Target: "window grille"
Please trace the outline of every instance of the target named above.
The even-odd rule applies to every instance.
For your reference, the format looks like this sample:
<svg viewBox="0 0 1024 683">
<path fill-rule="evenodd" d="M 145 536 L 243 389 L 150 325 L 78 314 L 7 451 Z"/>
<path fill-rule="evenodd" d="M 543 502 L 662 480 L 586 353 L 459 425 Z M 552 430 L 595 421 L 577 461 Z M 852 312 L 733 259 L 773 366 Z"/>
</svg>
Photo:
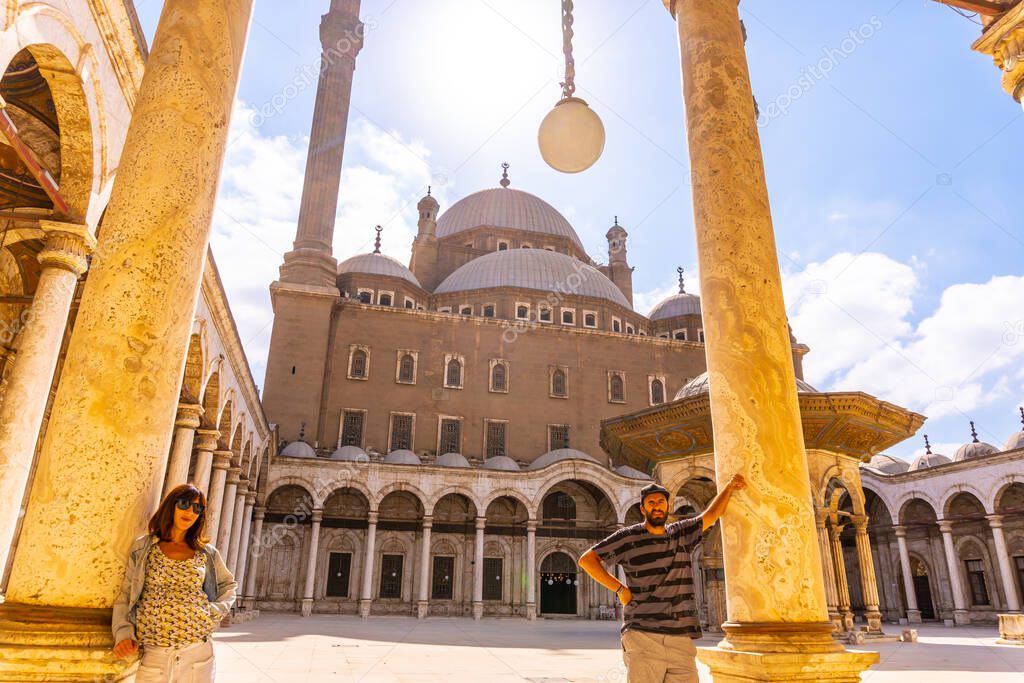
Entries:
<svg viewBox="0 0 1024 683">
<path fill-rule="evenodd" d="M 486 453 L 488 458 L 506 455 L 506 423 L 488 421 L 486 431 Z"/>
<path fill-rule="evenodd" d="M 651 400 L 653 405 L 664 403 L 665 399 L 664 383 L 659 379 L 654 379 L 651 384 Z"/>
<path fill-rule="evenodd" d="M 566 373 L 561 369 L 556 369 L 552 372 L 551 385 L 551 392 L 553 396 L 560 397 L 567 397 L 567 380 Z"/>
<path fill-rule="evenodd" d="M 363 429 L 365 413 L 358 411 L 345 411 L 343 417 L 343 421 L 341 443 L 342 446 L 352 445 L 361 447 L 363 439 Z"/>
<path fill-rule="evenodd" d="M 454 557 L 450 556 L 433 556 L 433 569 L 431 589 L 431 598 L 435 600 L 453 600 L 454 567 Z"/>
<path fill-rule="evenodd" d="M 496 363 L 492 369 L 492 373 L 491 390 L 497 392 L 503 392 L 507 391 L 507 367 L 502 363 Z"/>
<path fill-rule="evenodd" d="M 351 376 L 358 378 L 365 378 L 367 373 L 367 353 L 361 349 L 358 349 L 352 352 L 351 369 Z"/>
<path fill-rule="evenodd" d="M 498 601 L 502 600 L 503 596 L 503 558 L 484 558 L 483 563 L 483 600 Z"/>
<path fill-rule="evenodd" d="M 404 354 L 401 359 L 399 365 L 399 371 L 398 376 L 399 382 L 408 383 L 413 383 L 414 379 L 415 359 L 411 354 Z"/>
<path fill-rule="evenodd" d="M 379 592 L 379 597 L 383 599 L 398 599 L 402 597 L 402 579 L 404 559 L 404 555 L 384 554 L 382 558 Z"/>
<path fill-rule="evenodd" d="M 457 453 L 461 452 L 461 421 L 457 419 L 441 419 L 440 435 L 439 454 L 452 453 Z"/>
<path fill-rule="evenodd" d="M 462 366 L 458 359 L 452 359 L 447 363 L 446 374 L 446 387 L 460 387 L 462 383 Z"/>
<path fill-rule="evenodd" d="M 618 402 L 624 401 L 624 384 L 621 376 L 617 374 L 612 374 L 610 381 L 610 400 Z"/>
<path fill-rule="evenodd" d="M 391 437 L 390 450 L 404 449 L 411 450 L 412 446 L 413 416 L 396 414 L 392 416 Z"/>
<path fill-rule="evenodd" d="M 569 443 L 569 425 L 549 425 L 549 450 L 556 450 L 570 447 Z"/>
</svg>

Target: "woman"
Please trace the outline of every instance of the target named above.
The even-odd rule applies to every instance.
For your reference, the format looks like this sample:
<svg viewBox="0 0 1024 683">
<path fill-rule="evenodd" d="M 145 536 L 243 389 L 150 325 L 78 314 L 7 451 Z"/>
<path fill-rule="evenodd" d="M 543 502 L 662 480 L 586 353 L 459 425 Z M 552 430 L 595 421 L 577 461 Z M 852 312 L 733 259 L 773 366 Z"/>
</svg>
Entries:
<svg viewBox="0 0 1024 683">
<path fill-rule="evenodd" d="M 141 659 L 136 679 L 137 683 L 208 683 L 214 680 L 215 668 L 211 634 L 222 618 L 228 615 L 236 596 L 237 584 L 217 551 L 204 537 L 206 518 L 206 499 L 202 492 L 191 484 L 183 484 L 169 492 L 149 522 L 149 533 L 135 540 L 129 552 L 126 573 L 113 609 L 114 654 L 124 659 L 141 650 Z"/>
</svg>

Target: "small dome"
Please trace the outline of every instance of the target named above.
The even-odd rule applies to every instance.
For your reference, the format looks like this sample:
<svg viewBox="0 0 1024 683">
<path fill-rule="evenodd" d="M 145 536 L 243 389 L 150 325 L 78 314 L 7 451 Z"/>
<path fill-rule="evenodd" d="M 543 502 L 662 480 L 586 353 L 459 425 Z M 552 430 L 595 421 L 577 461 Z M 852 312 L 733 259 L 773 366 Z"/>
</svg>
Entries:
<svg viewBox="0 0 1024 683">
<path fill-rule="evenodd" d="M 908 471 L 910 468 L 910 464 L 903 460 L 886 454 L 877 454 L 871 458 L 870 462 L 864 466 L 886 474 L 896 474 Z"/>
<path fill-rule="evenodd" d="M 281 455 L 289 457 L 311 458 L 315 458 L 316 454 L 313 448 L 308 444 L 301 440 L 288 443 L 281 452 Z"/>
<path fill-rule="evenodd" d="M 493 252 L 476 258 L 461 266 L 446 278 L 435 290 L 435 294 L 439 294 L 505 287 L 512 287 L 536 290 L 548 294 L 557 293 L 591 297 L 610 301 L 627 309 L 632 309 L 622 292 L 609 278 L 595 268 L 571 256 L 543 249 L 512 249 Z"/>
<path fill-rule="evenodd" d="M 925 469 L 952 462 L 947 456 L 941 454 L 931 453 L 925 453 L 914 460 L 910 466 L 909 471 L 916 471 Z"/>
<path fill-rule="evenodd" d="M 1017 449 L 1024 448 L 1024 429 L 1012 435 L 1007 441 L 1004 447 L 1005 451 L 1015 450 Z"/>
<path fill-rule="evenodd" d="M 954 461 L 958 462 L 970 459 L 984 456 L 999 452 L 999 450 L 993 445 L 983 442 L 974 441 L 965 444 L 958 449 L 954 456 Z"/>
<path fill-rule="evenodd" d="M 528 469 L 533 470 L 538 470 L 553 464 L 559 461 L 576 459 L 597 462 L 594 458 L 584 452 L 569 448 L 563 448 L 550 451 L 542 455 L 533 461 L 528 465 Z"/>
<path fill-rule="evenodd" d="M 337 460 L 355 462 L 369 462 L 369 456 L 359 447 L 351 445 L 346 445 L 335 450 L 330 457 L 333 460 Z"/>
<path fill-rule="evenodd" d="M 385 464 L 416 465 L 422 464 L 420 458 L 412 451 L 404 449 L 398 449 L 391 452 L 384 457 L 383 462 Z"/>
<path fill-rule="evenodd" d="M 709 393 L 709 376 L 706 371 L 691 380 L 678 391 L 675 397 L 675 400 L 686 398 Z M 798 393 L 818 393 L 817 389 L 800 379 L 796 379 L 797 389 Z"/>
<path fill-rule="evenodd" d="M 650 476 L 638 470 L 627 465 L 621 465 L 614 468 L 615 472 L 622 476 L 629 478 L 647 480 L 651 480 Z"/>
<path fill-rule="evenodd" d="M 479 227 L 492 227 L 513 229 L 556 236 L 570 239 L 581 252 L 585 252 L 582 242 L 568 220 L 548 203 L 533 194 L 511 188 L 492 188 L 473 193 L 456 202 L 439 217 L 436 232 L 437 238 L 443 238 Z"/>
<path fill-rule="evenodd" d="M 659 302 L 651 311 L 648 317 L 651 321 L 657 321 L 685 315 L 701 315 L 701 305 L 699 296 L 687 293 L 676 293 Z"/>
<path fill-rule="evenodd" d="M 491 470 L 508 471 L 520 471 L 519 465 L 512 459 L 506 456 L 495 456 L 485 459 L 482 465 L 483 468 Z"/>
<path fill-rule="evenodd" d="M 444 467 L 469 468 L 470 464 L 465 457 L 458 453 L 446 453 L 437 457 L 435 463 L 436 465 Z"/>
<path fill-rule="evenodd" d="M 359 254 L 342 262 L 338 266 L 338 274 L 364 274 L 388 276 L 401 279 L 422 289 L 420 283 L 410 270 L 396 259 L 379 253 Z"/>
</svg>

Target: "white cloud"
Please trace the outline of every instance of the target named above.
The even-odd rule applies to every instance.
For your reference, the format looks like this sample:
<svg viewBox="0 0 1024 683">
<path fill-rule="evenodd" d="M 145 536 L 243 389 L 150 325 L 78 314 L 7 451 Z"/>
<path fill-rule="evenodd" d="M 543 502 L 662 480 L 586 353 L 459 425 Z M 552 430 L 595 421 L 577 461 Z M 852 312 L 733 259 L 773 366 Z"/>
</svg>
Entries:
<svg viewBox="0 0 1024 683">
<path fill-rule="evenodd" d="M 252 124 L 252 109 L 242 102 L 236 104 L 211 236 L 211 243 L 245 350 L 256 382 L 262 386 L 273 318 L 268 289 L 294 239 L 301 197 L 308 139 L 264 135 Z M 362 118 L 351 121 L 346 142 L 346 159 L 359 158 L 363 163 L 346 163 L 343 169 L 335 233 L 335 256 L 340 260 L 372 249 L 375 225 L 380 224 L 385 228 L 382 251 L 407 263 L 417 220 L 416 201 L 430 181 L 429 152 L 422 144 L 408 142 L 395 132 L 383 132 Z M 433 192 L 443 204 L 443 187 Z"/>
<path fill-rule="evenodd" d="M 791 322 L 798 339 L 812 347 L 804 365 L 808 380 L 822 389 L 863 390 L 933 418 L 963 414 L 1020 395 L 1024 391 L 1018 366 L 1024 354 L 1024 318 L 1018 305 L 1024 295 L 1024 277 L 996 276 L 983 283 L 964 283 L 948 286 L 942 293 L 937 308 L 918 322 L 914 322 L 912 300 L 921 287 L 917 262 L 901 263 L 881 254 L 866 253 L 856 257 L 844 253 L 785 276 L 784 281 Z"/>
</svg>

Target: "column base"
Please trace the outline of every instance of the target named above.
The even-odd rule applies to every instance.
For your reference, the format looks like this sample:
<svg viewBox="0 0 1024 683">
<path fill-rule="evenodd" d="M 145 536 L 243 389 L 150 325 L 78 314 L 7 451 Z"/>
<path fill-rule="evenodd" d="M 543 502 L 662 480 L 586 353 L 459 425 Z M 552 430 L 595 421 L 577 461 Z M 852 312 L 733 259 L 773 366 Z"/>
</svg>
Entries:
<svg viewBox="0 0 1024 683">
<path fill-rule="evenodd" d="M 423 619 L 427 617 L 429 612 L 429 605 L 428 601 L 419 601 L 417 605 L 416 613 L 417 619 Z"/>
<path fill-rule="evenodd" d="M 954 624 L 959 626 L 964 625 L 969 625 L 971 622 L 967 610 L 954 610 Z"/>
<path fill-rule="evenodd" d="M 882 621 L 882 616 L 880 612 L 875 611 L 873 612 L 867 612 L 865 616 L 868 624 L 868 634 L 872 635 L 883 634 Z"/>
<path fill-rule="evenodd" d="M 474 602 L 472 606 L 472 614 L 474 620 L 480 620 L 483 615 L 483 606 L 482 602 Z"/>
<path fill-rule="evenodd" d="M 368 599 L 359 600 L 358 608 L 359 616 L 364 619 L 368 618 L 370 615 L 372 600 Z"/>
<path fill-rule="evenodd" d="M 852 612 L 847 611 L 841 613 L 841 622 L 843 631 L 850 631 L 854 630 L 854 616 Z"/>
<path fill-rule="evenodd" d="M 920 610 L 907 610 L 907 619 L 909 624 L 922 624 L 922 619 Z"/>
<path fill-rule="evenodd" d="M 42 681 L 94 682 L 98 680 L 114 682 L 133 678 L 137 667 L 137 659 L 121 660 L 112 654 L 113 639 L 110 629 L 111 610 L 62 608 L 7 603 L 0 605 L 0 680 L 13 682 Z"/>
<path fill-rule="evenodd" d="M 306 618 L 312 614 L 313 600 L 312 598 L 303 598 L 301 606 L 301 615 Z"/>
<path fill-rule="evenodd" d="M 536 620 L 537 618 L 537 614 L 536 603 L 526 603 L 526 618 L 531 621 Z"/>
<path fill-rule="evenodd" d="M 998 616 L 1000 637 L 996 642 L 1000 644 L 1006 644 L 1024 646 L 1024 615 L 1000 613 Z"/>
<path fill-rule="evenodd" d="M 858 683 L 861 679 L 861 673 L 880 660 L 877 652 L 848 651 L 807 653 L 787 652 L 761 653 L 700 647 L 696 657 L 710 668 L 714 683 L 741 683 L 805 681 L 839 683 Z"/>
</svg>

